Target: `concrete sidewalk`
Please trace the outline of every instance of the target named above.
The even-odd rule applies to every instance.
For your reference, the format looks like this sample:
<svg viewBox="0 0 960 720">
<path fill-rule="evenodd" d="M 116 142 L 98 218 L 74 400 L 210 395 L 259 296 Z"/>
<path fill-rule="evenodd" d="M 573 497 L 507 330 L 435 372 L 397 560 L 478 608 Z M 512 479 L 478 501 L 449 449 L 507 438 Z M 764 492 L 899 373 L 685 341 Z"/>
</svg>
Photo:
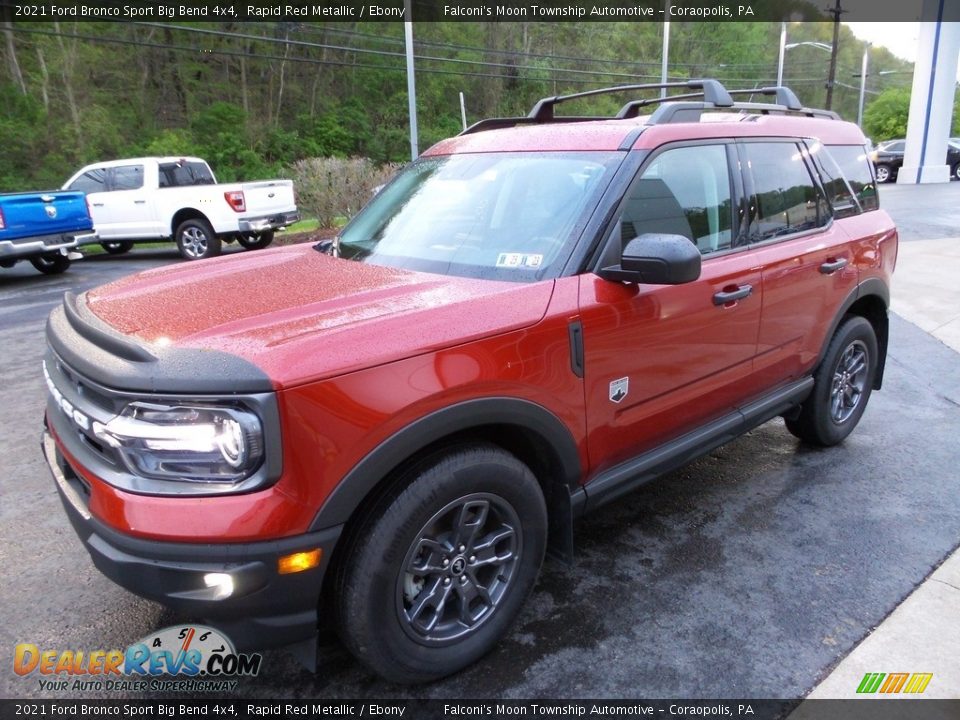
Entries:
<svg viewBox="0 0 960 720">
<path fill-rule="evenodd" d="M 841 699 L 877 697 L 919 697 L 935 699 L 960 699 L 960 553 L 959 549 L 922 583 L 808 695 L 808 699 Z M 892 310 L 960 353 L 960 229 L 958 225 L 957 237 L 937 239 L 907 239 L 901 241 L 893 286 Z M 856 691 L 866 673 L 932 673 L 933 677 L 921 695 L 857 695 Z M 791 720 L 816 716 L 814 707 L 801 704 L 791 716 Z M 914 186 L 916 192 L 922 192 L 922 186 Z"/>
</svg>

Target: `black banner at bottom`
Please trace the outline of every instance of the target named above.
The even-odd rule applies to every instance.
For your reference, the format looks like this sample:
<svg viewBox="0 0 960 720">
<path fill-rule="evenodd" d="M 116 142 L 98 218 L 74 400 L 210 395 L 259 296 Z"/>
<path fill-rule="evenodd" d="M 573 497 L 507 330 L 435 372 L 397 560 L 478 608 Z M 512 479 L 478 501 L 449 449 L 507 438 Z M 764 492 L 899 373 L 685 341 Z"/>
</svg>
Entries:
<svg viewBox="0 0 960 720">
<path fill-rule="evenodd" d="M 960 717 L 960 700 L 889 699 L 865 698 L 849 700 L 681 700 L 548 700 L 409 700 L 405 699 L 355 700 L 263 700 L 255 699 L 191 700 L 187 699 L 127 700 L 0 700 L 0 720 L 61 718 L 67 720 L 94 718 L 169 718 L 196 717 L 212 719 L 249 720 L 272 718 L 315 720 L 330 718 L 431 718 L 461 720 L 472 718 L 645 718 L 750 718 L 754 720 L 934 720 Z"/>
</svg>

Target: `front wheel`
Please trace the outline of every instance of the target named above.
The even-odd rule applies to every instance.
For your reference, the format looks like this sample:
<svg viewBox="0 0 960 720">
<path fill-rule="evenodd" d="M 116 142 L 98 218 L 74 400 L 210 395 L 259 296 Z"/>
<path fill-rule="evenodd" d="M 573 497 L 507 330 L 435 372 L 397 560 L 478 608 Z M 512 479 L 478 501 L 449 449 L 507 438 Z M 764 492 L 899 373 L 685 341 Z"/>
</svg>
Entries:
<svg viewBox="0 0 960 720">
<path fill-rule="evenodd" d="M 388 680 L 405 683 L 431 681 L 458 671 L 487 653 L 505 634 L 535 582 L 544 555 L 547 529 L 547 514 L 540 486 L 528 467 L 507 452 L 491 445 L 468 445 L 422 462 L 399 479 L 400 490 L 382 500 L 348 544 L 334 588 L 340 634 L 346 646 L 360 661 Z"/>
<path fill-rule="evenodd" d="M 274 239 L 274 231 L 266 231 L 258 234 L 242 234 L 237 237 L 239 244 L 247 250 L 263 249 L 270 245 Z"/>
<path fill-rule="evenodd" d="M 813 390 L 802 406 L 797 419 L 785 421 L 788 430 L 798 438 L 815 445 L 830 446 L 838 444 L 853 431 L 865 410 L 873 386 L 878 357 L 878 345 L 873 327 L 864 317 L 852 316 L 842 322 L 830 342 L 822 364 L 814 376 L 815 382 Z"/>
<path fill-rule="evenodd" d="M 183 222 L 178 226 L 174 236 L 181 255 L 188 260 L 206 259 L 220 254 L 222 245 L 220 239 L 213 231 L 209 223 L 201 219 L 191 219 Z"/>
<path fill-rule="evenodd" d="M 891 180 L 892 174 L 890 166 L 883 164 L 876 165 L 875 172 L 877 183 L 886 183 Z"/>
<path fill-rule="evenodd" d="M 133 243 L 129 241 L 106 241 L 100 243 L 103 249 L 108 253 L 112 255 L 120 255 L 126 253 L 132 249 Z"/>
<path fill-rule="evenodd" d="M 54 275 L 63 273 L 70 267 L 71 261 L 67 255 L 60 253 L 48 253 L 40 256 L 30 258 L 31 264 L 39 271 L 48 275 Z"/>
</svg>

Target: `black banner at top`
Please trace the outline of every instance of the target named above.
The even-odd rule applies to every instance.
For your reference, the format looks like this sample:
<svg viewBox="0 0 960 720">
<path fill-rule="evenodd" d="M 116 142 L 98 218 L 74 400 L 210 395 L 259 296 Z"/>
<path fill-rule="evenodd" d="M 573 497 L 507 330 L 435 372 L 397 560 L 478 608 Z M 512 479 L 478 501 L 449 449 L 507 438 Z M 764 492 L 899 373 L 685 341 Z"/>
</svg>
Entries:
<svg viewBox="0 0 960 720">
<path fill-rule="evenodd" d="M 635 22 L 678 22 L 723 21 L 738 22 L 825 21 L 834 19 L 835 0 L 407 0 L 247 0 L 240 2 L 228 0 L 59 0 L 0 0 L 0 19 L 16 22 L 33 21 L 52 21 L 253 22 L 266 20 L 296 22 L 403 22 L 592 22 L 630 21 Z M 841 0 L 841 20 L 846 21 L 901 22 L 918 20 L 960 22 L 960 0 Z"/>
</svg>

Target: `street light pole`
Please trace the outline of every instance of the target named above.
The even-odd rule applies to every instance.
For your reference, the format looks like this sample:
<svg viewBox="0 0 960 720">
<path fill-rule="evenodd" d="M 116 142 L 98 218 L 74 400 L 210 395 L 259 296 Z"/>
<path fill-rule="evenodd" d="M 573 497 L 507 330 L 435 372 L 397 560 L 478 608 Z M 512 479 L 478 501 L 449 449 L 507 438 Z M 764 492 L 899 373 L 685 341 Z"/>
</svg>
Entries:
<svg viewBox="0 0 960 720">
<path fill-rule="evenodd" d="M 863 117 L 866 83 L 868 72 L 869 52 L 871 45 L 866 42 L 862 59 L 861 78 L 858 111 L 858 124 L 862 129 L 863 121 Z"/>
<path fill-rule="evenodd" d="M 777 86 L 779 87 L 783 85 L 783 78 L 784 62 L 786 46 L 786 22 L 781 22 L 781 28 L 779 50 L 779 55 L 777 77 Z"/>
<path fill-rule="evenodd" d="M 418 156 L 418 131 L 414 66 L 413 28 L 412 21 L 408 19 L 404 23 L 405 46 L 406 52 L 406 63 L 408 98 L 408 107 L 410 131 L 410 139 L 411 159 L 416 160 Z M 412 18 L 410 0 L 405 0 L 405 18 Z"/>
</svg>

